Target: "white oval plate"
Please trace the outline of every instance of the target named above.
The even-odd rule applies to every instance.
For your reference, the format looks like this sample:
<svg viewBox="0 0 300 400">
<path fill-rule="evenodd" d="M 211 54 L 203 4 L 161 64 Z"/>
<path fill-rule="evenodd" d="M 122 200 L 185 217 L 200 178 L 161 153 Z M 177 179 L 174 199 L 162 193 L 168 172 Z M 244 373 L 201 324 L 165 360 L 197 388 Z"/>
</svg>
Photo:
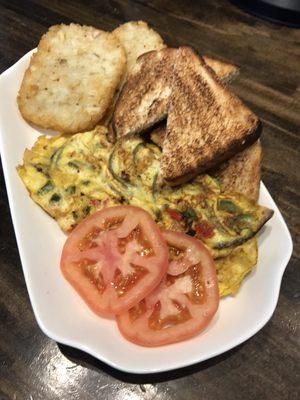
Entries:
<svg viewBox="0 0 300 400">
<path fill-rule="evenodd" d="M 100 318 L 93 314 L 61 275 L 59 266 L 60 254 L 65 238 L 55 221 L 51 218 L 32 201 L 16 172 L 16 167 L 22 160 L 24 149 L 32 145 L 41 132 L 31 126 L 22 119 L 16 103 L 16 98 L 21 81 L 30 59 L 31 51 L 0 76 L 0 146 L 4 173 L 12 217 L 25 278 L 33 310 L 39 326 L 46 335 L 56 341 L 82 350 L 115 368 L 132 373 L 154 373 L 179 368 L 203 361 L 227 351 L 247 340 L 262 328 L 271 317 L 277 304 L 282 276 L 292 252 L 292 240 L 284 220 L 266 188 L 261 183 L 260 203 L 274 210 L 275 214 L 259 235 L 259 257 L 257 266 L 246 279 L 237 295 L 222 300 L 217 314 L 207 329 L 195 338 L 181 343 L 158 348 L 143 348 L 126 341 L 120 334 L 114 321 Z"/>
</svg>

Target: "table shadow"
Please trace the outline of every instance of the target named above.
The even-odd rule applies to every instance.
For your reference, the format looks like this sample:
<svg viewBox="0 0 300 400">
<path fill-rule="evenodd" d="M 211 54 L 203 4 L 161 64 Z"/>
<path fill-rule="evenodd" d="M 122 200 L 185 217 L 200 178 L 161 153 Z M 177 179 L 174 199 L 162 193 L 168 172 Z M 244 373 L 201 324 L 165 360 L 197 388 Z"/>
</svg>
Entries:
<svg viewBox="0 0 300 400">
<path fill-rule="evenodd" d="M 152 384 L 182 378 L 189 375 L 200 372 L 214 366 L 215 365 L 223 362 L 239 351 L 239 349 L 243 347 L 244 343 L 220 355 L 205 361 L 185 367 L 173 370 L 158 373 L 140 374 L 128 373 L 114 368 L 104 363 L 90 355 L 80 350 L 64 345 L 57 343 L 58 347 L 62 354 L 72 362 L 86 368 L 90 368 L 97 371 L 101 371 L 120 381 L 135 384 Z"/>
</svg>

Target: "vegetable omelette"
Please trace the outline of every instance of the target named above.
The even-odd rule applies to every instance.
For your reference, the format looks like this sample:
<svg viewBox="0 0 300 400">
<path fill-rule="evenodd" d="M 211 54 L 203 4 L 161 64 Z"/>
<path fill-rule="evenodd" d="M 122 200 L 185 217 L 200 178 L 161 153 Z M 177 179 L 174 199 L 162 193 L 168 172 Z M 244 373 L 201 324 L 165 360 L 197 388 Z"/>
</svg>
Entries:
<svg viewBox="0 0 300 400">
<path fill-rule="evenodd" d="M 133 137 L 126 140 L 121 139 L 114 145 L 107 140 L 107 128 L 99 126 L 92 131 L 76 134 L 72 136 L 64 135 L 53 137 L 40 136 L 30 151 L 25 151 L 22 165 L 17 168 L 19 174 L 34 201 L 58 222 L 63 231 L 70 232 L 83 218 L 101 208 L 123 204 L 130 204 L 144 208 L 151 214 L 160 227 L 182 231 L 202 240 L 217 260 L 216 265 L 220 283 L 220 293 L 224 295 L 231 293 L 235 293 L 245 275 L 256 264 L 257 252 L 256 238 L 251 239 L 272 215 L 272 210 L 257 205 L 239 193 L 221 193 L 219 183 L 208 175 L 200 175 L 188 183 L 175 187 L 161 186 L 159 176 L 161 151 L 158 146 L 140 137 Z"/>
</svg>

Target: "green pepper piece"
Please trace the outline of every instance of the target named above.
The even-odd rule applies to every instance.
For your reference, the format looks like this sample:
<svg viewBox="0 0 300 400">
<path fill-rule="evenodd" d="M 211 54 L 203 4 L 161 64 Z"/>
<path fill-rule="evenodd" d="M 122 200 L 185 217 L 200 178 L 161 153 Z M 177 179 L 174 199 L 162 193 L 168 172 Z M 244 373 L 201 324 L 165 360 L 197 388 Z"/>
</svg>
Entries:
<svg viewBox="0 0 300 400">
<path fill-rule="evenodd" d="M 237 214 L 242 211 L 241 210 L 240 207 L 233 203 L 232 201 L 224 199 L 220 199 L 222 200 L 218 200 L 218 209 L 233 214 Z"/>
<path fill-rule="evenodd" d="M 108 169 L 111 174 L 115 180 L 116 180 L 124 186 L 124 187 L 128 189 L 131 184 L 127 181 L 125 180 L 116 173 L 114 169 L 114 160 L 118 149 L 117 146 L 115 146 L 109 157 L 108 164 Z"/>
<path fill-rule="evenodd" d="M 84 215 L 86 216 L 90 213 L 91 207 L 89 206 L 87 206 L 82 209 L 84 210 L 82 210 Z"/>
<path fill-rule="evenodd" d="M 235 225 L 237 225 L 239 229 L 250 228 L 251 228 L 252 224 L 254 221 L 254 216 L 251 214 L 243 214 L 236 216 L 233 221 Z"/>
<path fill-rule="evenodd" d="M 39 195 L 43 195 L 49 192 L 54 189 L 54 186 L 51 181 L 47 181 L 45 185 L 40 188 L 37 193 Z"/>
<path fill-rule="evenodd" d="M 76 187 L 73 185 L 69 186 L 69 187 L 65 189 L 67 193 L 71 195 L 74 194 L 75 194 L 76 190 Z"/>
<path fill-rule="evenodd" d="M 50 201 L 51 203 L 55 203 L 60 201 L 61 200 L 61 196 L 56 193 L 55 193 L 51 196 Z"/>
<path fill-rule="evenodd" d="M 52 164 L 53 163 L 54 165 L 58 165 L 57 164 L 61 157 L 63 151 L 65 147 L 64 145 L 60 147 L 51 155 L 50 159 Z"/>
<path fill-rule="evenodd" d="M 144 146 L 145 148 L 145 143 L 143 142 L 139 143 L 138 142 L 137 146 L 133 149 L 132 156 L 133 163 L 136 164 L 137 158 L 137 154 Z"/>
<path fill-rule="evenodd" d="M 194 221 L 198 220 L 198 217 L 196 213 L 193 208 L 189 207 L 187 207 L 186 210 L 185 210 L 181 213 L 183 217 L 187 220 L 194 220 Z"/>
<path fill-rule="evenodd" d="M 79 170 L 80 170 L 80 168 L 78 164 L 72 161 L 69 161 L 68 164 L 68 166 L 74 169 Z"/>
</svg>

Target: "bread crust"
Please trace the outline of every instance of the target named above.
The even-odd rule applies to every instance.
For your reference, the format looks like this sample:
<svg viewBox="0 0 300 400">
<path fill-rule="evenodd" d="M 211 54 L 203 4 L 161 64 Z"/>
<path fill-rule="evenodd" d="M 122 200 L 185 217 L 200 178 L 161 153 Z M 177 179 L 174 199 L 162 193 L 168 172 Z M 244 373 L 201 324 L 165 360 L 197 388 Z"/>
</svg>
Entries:
<svg viewBox="0 0 300 400">
<path fill-rule="evenodd" d="M 166 118 L 171 91 L 173 65 L 176 57 L 177 49 L 173 48 L 166 48 L 161 50 L 148 52 L 138 57 L 137 62 L 130 73 L 117 101 L 113 117 L 113 127 L 118 137 L 126 135 L 131 135 L 146 131 L 154 125 Z"/>
<path fill-rule="evenodd" d="M 255 202 L 258 201 L 261 177 L 262 153 L 262 147 L 259 139 L 253 144 L 211 170 L 207 171 L 207 173 L 215 178 L 220 182 L 221 190 L 225 192 L 239 192 Z M 166 132 L 166 127 L 165 123 L 162 123 L 150 133 L 150 138 L 155 144 L 161 148 L 163 147 L 163 143 Z M 186 179 L 190 179 L 194 176 L 192 174 Z"/>
<path fill-rule="evenodd" d="M 217 76 L 222 82 L 223 83 L 227 83 L 233 80 L 239 73 L 239 67 L 233 64 L 229 63 L 207 56 L 203 56 L 203 59 L 208 67 L 212 69 Z"/>
<path fill-rule="evenodd" d="M 236 192 L 241 193 L 256 202 L 258 201 L 261 175 L 262 153 L 262 147 L 259 140 L 244 150 L 238 153 L 221 165 L 208 173 L 220 181 L 222 191 L 229 192 Z"/>
<path fill-rule="evenodd" d="M 117 136 L 130 135 L 147 131 L 155 125 L 167 117 L 169 101 L 171 94 L 173 71 L 178 50 L 174 48 L 167 48 L 161 43 L 159 44 L 164 47 L 158 51 L 153 50 L 138 57 L 134 65 L 132 60 L 129 62 L 130 66 L 128 77 L 117 101 L 112 121 Z M 206 57 L 209 67 L 215 70 L 219 79 L 228 81 L 229 77 L 237 74 L 238 68 L 232 64 L 228 64 L 216 59 Z M 122 40 L 122 36 L 123 30 L 128 31 L 122 24 L 118 37 Z M 125 48 L 130 49 L 133 44 L 123 41 Z M 130 30 L 135 29 L 130 24 Z"/>
</svg>

